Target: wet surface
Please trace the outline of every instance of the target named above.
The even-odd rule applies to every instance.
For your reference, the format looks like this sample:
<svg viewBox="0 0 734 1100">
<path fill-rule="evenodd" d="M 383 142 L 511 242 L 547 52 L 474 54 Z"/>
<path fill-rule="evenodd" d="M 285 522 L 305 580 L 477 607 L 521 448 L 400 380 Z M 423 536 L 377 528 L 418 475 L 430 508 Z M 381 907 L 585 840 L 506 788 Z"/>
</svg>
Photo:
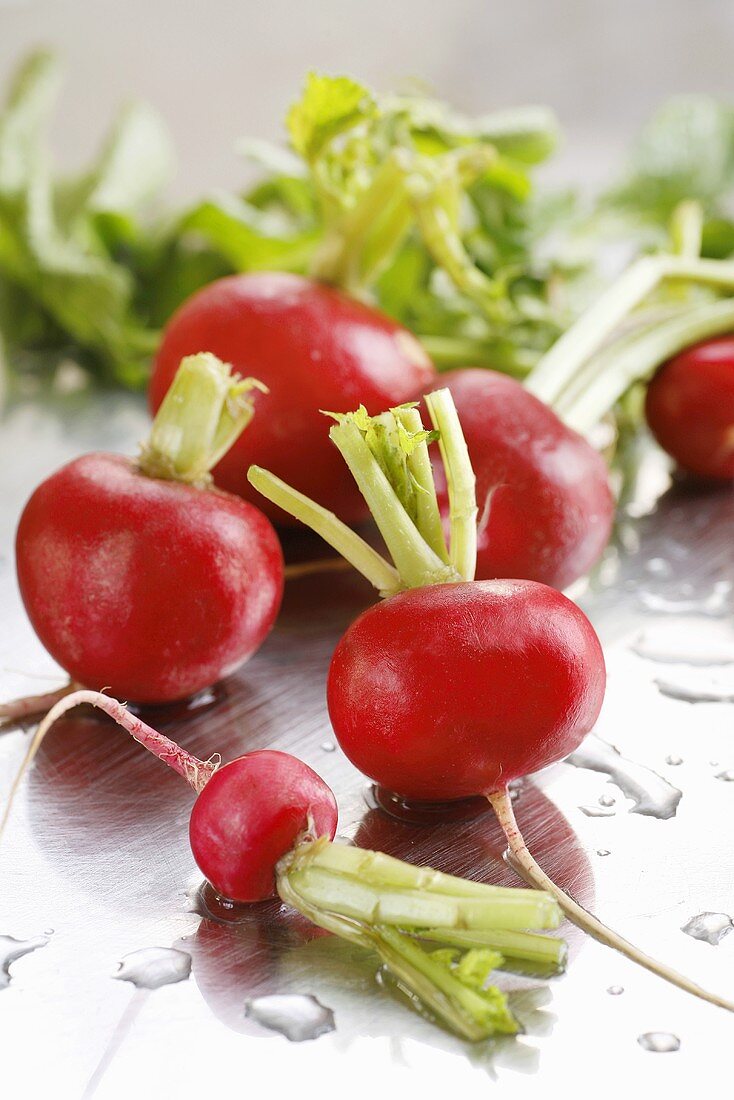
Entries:
<svg viewBox="0 0 734 1100">
<path fill-rule="evenodd" d="M 550 981 L 501 974 L 526 1033 L 471 1048 L 422 1019 L 378 979 L 376 959 L 325 934 L 275 901 L 233 909 L 202 885 L 186 841 L 192 793 L 101 716 L 80 710 L 53 728 L 20 795 L 0 851 L 0 933 L 31 942 L 42 929 L 56 929 L 45 948 L 8 963 L 11 982 L 0 998 L 0 1038 L 23 1068 L 25 1094 L 104 1100 L 134 1093 L 144 1073 L 148 1095 L 228 1095 L 243 1073 L 276 1076 L 283 1090 L 304 1096 L 304 1081 L 328 1079 L 333 1095 L 347 1095 L 363 1078 L 379 1089 L 480 1093 L 495 1078 L 512 1098 L 567 1088 L 570 1065 L 579 1092 L 596 1093 L 602 1064 L 607 1086 L 624 1096 L 633 1080 L 640 1095 L 696 1085 L 703 1065 L 710 1072 L 728 1067 L 731 1017 L 678 992 L 564 925 L 571 953 L 566 974 Z M 639 504 L 623 523 L 603 567 L 578 597 L 602 636 L 609 670 L 609 693 L 595 736 L 581 751 L 580 766 L 559 765 L 519 786 L 514 798 L 518 821 L 540 863 L 565 889 L 628 937 L 712 989 L 734 992 L 734 936 L 722 936 L 716 948 L 681 930 L 693 916 L 734 913 L 733 798 L 734 756 L 729 705 L 689 705 L 661 694 L 654 680 L 678 675 L 687 665 L 707 675 L 707 653 L 724 674 L 730 645 L 734 501 L 731 491 L 668 482 L 659 462 L 653 461 Z M 324 680 L 331 652 L 345 626 L 374 599 L 366 583 L 347 573 L 290 582 L 281 618 L 262 650 L 240 673 L 191 706 L 145 714 L 202 758 L 271 746 L 294 752 L 322 774 L 339 795 L 341 838 L 487 882 L 517 884 L 499 828 L 484 807 L 468 807 L 452 821 L 422 807 L 387 806 L 335 748 L 325 708 Z M 12 569 L 12 529 L 25 495 L 42 474 L 103 438 L 108 448 L 131 450 L 144 431 L 145 413 L 126 397 L 101 429 L 108 406 L 75 396 L 58 412 L 20 409 L 0 426 L 0 583 L 0 694 L 4 697 L 50 689 L 62 678 L 33 637 L 19 605 Z M 336 1025 L 313 1041 L 291 1042 L 245 1008 L 275 998 L 314 998 Z M 153 949 L 189 957 L 191 977 L 140 990 L 110 979 L 116 962 Z M 28 741 L 22 729 L 0 734 L 0 781 L 5 794 Z M 627 767 L 640 785 L 670 808 L 672 812 L 644 816 Z M 291 559 L 321 556 L 317 541 L 299 536 L 286 547 Z M 687 653 L 659 642 L 671 630 L 690 642 Z M 662 1035 L 680 1040 L 674 1059 L 649 1058 L 649 1052 L 673 1048 Z"/>
</svg>

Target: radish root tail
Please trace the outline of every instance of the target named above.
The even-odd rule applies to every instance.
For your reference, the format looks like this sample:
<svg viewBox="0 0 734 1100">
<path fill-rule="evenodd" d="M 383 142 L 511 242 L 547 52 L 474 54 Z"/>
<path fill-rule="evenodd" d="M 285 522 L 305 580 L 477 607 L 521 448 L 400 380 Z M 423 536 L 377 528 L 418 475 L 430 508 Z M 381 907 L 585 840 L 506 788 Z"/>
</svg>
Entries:
<svg viewBox="0 0 734 1100">
<path fill-rule="evenodd" d="M 82 704 L 88 704 L 103 711 L 130 734 L 135 740 L 184 778 L 196 792 L 200 792 L 217 769 L 221 758 L 215 756 L 209 761 L 203 761 L 194 756 L 132 714 L 124 704 L 99 692 L 86 690 L 77 690 L 67 694 L 56 702 L 37 728 L 14 780 L 0 822 L 0 839 L 3 834 L 16 796 L 21 783 L 51 726 L 67 712 Z"/>
<path fill-rule="evenodd" d="M 537 863 L 527 848 L 517 824 L 507 788 L 490 793 L 487 796 L 506 837 L 514 865 L 528 883 L 553 895 L 566 915 L 573 923 L 598 941 L 618 951 L 632 961 L 681 989 L 707 1002 L 730 1011 L 734 1011 L 734 1003 L 721 996 L 707 991 L 683 975 L 646 954 L 605 925 L 575 901 L 553 882 Z"/>
<path fill-rule="evenodd" d="M 0 705 L 0 726 L 15 724 L 25 719 L 46 713 L 61 699 L 79 689 L 79 685 L 70 681 L 62 687 L 51 692 L 19 698 Z"/>
</svg>

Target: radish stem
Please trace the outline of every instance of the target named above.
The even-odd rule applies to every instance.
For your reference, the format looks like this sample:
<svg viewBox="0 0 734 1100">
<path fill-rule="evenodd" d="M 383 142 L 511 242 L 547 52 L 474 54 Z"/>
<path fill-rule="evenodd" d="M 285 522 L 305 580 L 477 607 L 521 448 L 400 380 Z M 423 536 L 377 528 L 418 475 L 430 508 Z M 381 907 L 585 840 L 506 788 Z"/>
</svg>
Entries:
<svg viewBox="0 0 734 1100">
<path fill-rule="evenodd" d="M 184 481 L 191 484 L 206 485 L 210 480 L 210 471 L 233 444 L 252 419 L 254 408 L 250 394 L 253 389 L 265 390 L 262 384 L 251 378 L 242 379 L 226 364 L 210 353 L 204 352 L 184 358 L 155 417 L 148 442 L 141 449 L 139 468 L 147 476 Z"/>
<path fill-rule="evenodd" d="M 324 558 L 289 564 L 284 567 L 284 574 L 285 580 L 294 580 L 313 575 L 324 573 L 345 572 L 353 568 L 352 563 L 341 557 Z"/>
<path fill-rule="evenodd" d="M 652 292 L 661 281 L 668 279 L 681 279 L 700 284 L 729 288 L 734 288 L 734 262 L 699 259 L 682 256 L 662 255 L 638 259 L 628 269 L 553 345 L 541 359 L 526 381 L 526 386 L 531 393 L 555 406 L 584 363 L 607 339 L 622 320 Z"/>
<path fill-rule="evenodd" d="M 187 781 L 197 793 L 201 791 L 219 765 L 218 760 L 203 761 L 189 753 L 164 735 L 156 731 L 134 715 L 120 702 L 99 692 L 79 690 L 68 694 L 54 705 L 40 724 L 31 741 L 11 788 L 0 823 L 0 837 L 4 831 L 19 785 L 37 753 L 49 729 L 62 715 L 80 705 L 87 704 L 102 710 L 131 735 L 140 744 Z"/>
<path fill-rule="evenodd" d="M 461 948 L 465 950 L 472 948 L 489 948 L 498 951 L 505 959 L 527 961 L 554 968 L 557 972 L 564 968 L 567 956 L 567 947 L 564 940 L 554 937 L 522 931 L 511 931 L 500 929 L 467 931 L 462 929 L 432 928 L 420 931 L 419 936 L 423 939 Z"/>
<path fill-rule="evenodd" d="M 449 391 L 443 388 L 426 395 L 426 403 L 434 427 L 439 433 L 439 446 L 446 474 L 449 500 L 450 540 L 449 554 L 451 563 L 461 578 L 467 581 L 473 580 L 475 575 L 477 550 L 477 526 L 476 481 L 469 454 L 455 407 Z"/>
<path fill-rule="evenodd" d="M 526 881 L 553 896 L 571 921 L 598 941 L 618 951 L 632 961 L 681 989 L 707 1002 L 734 1012 L 734 1004 L 725 998 L 708 992 L 689 979 L 648 955 L 610 929 L 576 902 L 551 880 L 537 863 L 529 851 L 519 830 L 508 790 L 504 788 L 487 795 L 505 835 L 514 862 Z"/>
<path fill-rule="evenodd" d="M 423 440 L 406 457 L 407 467 L 417 489 L 416 498 L 416 526 L 428 545 L 446 565 L 450 561 L 443 530 L 427 443 Z M 395 415 L 409 434 L 416 435 L 422 431 L 422 424 L 419 412 L 414 408 L 403 407 L 395 410 Z"/>
<path fill-rule="evenodd" d="M 268 471 L 253 465 L 248 469 L 248 480 L 264 497 L 301 521 L 318 534 L 382 593 L 387 595 L 400 590 L 401 586 L 399 574 L 387 561 L 364 540 L 332 513 L 291 487 Z"/>
</svg>

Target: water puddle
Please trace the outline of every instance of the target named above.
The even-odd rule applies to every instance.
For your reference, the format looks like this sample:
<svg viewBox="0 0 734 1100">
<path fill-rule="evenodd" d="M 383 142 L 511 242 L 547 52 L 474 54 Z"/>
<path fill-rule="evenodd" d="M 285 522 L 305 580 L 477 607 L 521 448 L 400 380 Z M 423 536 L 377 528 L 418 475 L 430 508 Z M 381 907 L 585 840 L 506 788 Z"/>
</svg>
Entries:
<svg viewBox="0 0 734 1100">
<path fill-rule="evenodd" d="M 333 1011 L 319 1002 L 313 995 L 289 994 L 287 995 L 271 995 L 248 999 L 245 1003 L 245 1015 L 266 1029 L 277 1032 L 293 1043 L 312 1040 L 335 1030 L 335 1020 Z"/>
<path fill-rule="evenodd" d="M 656 678 L 654 682 L 660 693 L 666 697 L 691 704 L 704 703 L 734 703 L 734 683 L 730 677 L 728 682 L 723 682 L 715 677 L 708 676 L 704 679 L 690 675 L 688 677 L 675 680 L 664 678 Z"/>
<path fill-rule="evenodd" d="M 666 820 L 675 816 L 683 793 L 654 771 L 622 756 L 616 748 L 591 734 L 577 751 L 566 760 L 571 765 L 605 774 L 634 804 L 630 812 L 659 819 Z"/>
<path fill-rule="evenodd" d="M 681 927 L 681 931 L 695 939 L 705 942 L 716 947 L 722 940 L 727 935 L 734 929 L 734 920 L 726 913 L 705 911 L 692 917 Z"/>
<path fill-rule="evenodd" d="M 128 954 L 119 962 L 117 972 L 112 976 L 116 979 L 130 982 L 139 989 L 154 990 L 166 985 L 177 983 L 189 979 L 192 962 L 191 956 L 186 952 L 173 948 L 150 947 L 134 951 Z"/>
<path fill-rule="evenodd" d="M 637 1040 L 638 1044 L 645 1050 L 649 1052 L 660 1053 L 675 1052 L 680 1049 L 680 1039 L 672 1033 L 655 1031 L 641 1034 Z"/>
<path fill-rule="evenodd" d="M 12 964 L 25 955 L 45 946 L 48 942 L 48 936 L 42 936 L 32 939 L 24 940 L 8 935 L 0 935 L 0 990 L 8 987 L 12 979 L 9 971 Z"/>
</svg>

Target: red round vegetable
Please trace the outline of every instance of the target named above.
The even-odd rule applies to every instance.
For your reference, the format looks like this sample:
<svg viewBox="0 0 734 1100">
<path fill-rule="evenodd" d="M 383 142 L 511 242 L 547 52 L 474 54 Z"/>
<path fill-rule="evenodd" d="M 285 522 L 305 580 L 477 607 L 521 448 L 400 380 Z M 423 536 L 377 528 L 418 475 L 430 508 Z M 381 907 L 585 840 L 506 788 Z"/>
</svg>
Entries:
<svg viewBox="0 0 734 1100">
<path fill-rule="evenodd" d="M 26 506 L 18 527 L 16 547 L 18 579 L 26 610 L 40 641 L 73 680 L 95 689 L 107 687 L 116 695 L 143 703 L 159 703 L 186 698 L 236 670 L 261 644 L 275 620 L 283 589 L 283 562 L 277 535 L 263 513 L 235 496 L 145 476 L 132 460 L 117 455 L 90 454 L 71 462 L 38 486 Z"/>
<path fill-rule="evenodd" d="M 276 894 L 274 869 L 280 859 L 293 848 L 300 837 L 309 831 L 315 836 L 335 836 L 338 811 L 333 793 L 313 770 L 296 758 L 281 752 L 265 750 L 247 754 L 218 769 L 200 793 L 191 814 L 189 835 L 192 851 L 200 870 L 224 897 L 242 902 L 258 901 Z"/>
<path fill-rule="evenodd" d="M 17 573 L 23 602 L 41 642 L 73 680 L 93 689 L 107 688 L 139 703 L 163 703 L 186 698 L 233 672 L 260 646 L 275 620 L 283 590 L 283 559 L 278 539 L 268 519 L 252 505 L 208 485 L 208 468 L 251 419 L 250 382 L 233 377 L 229 367 L 207 354 L 183 360 L 167 401 L 161 409 L 139 460 L 101 453 L 81 456 L 51 476 L 36 489 L 21 515 L 16 542 Z M 9 718 L 48 701 L 35 699 L 7 705 L 0 713 Z"/>
<path fill-rule="evenodd" d="M 550 408 L 513 379 L 490 370 L 468 368 L 441 375 L 441 384 L 449 389 L 454 400 L 475 473 L 478 510 L 476 576 L 480 579 L 515 577 L 538 581 L 562 589 L 589 571 L 600 556 L 609 539 L 614 517 L 614 506 L 605 461 L 580 435 L 563 424 Z M 436 467 L 437 488 L 443 512 L 447 508 L 446 482 L 441 466 Z"/>
<path fill-rule="evenodd" d="M 149 394 L 151 409 L 157 411 L 182 357 L 208 348 L 244 374 L 253 374 L 269 388 L 268 415 L 259 416 L 214 469 L 215 480 L 222 488 L 263 504 L 247 482 L 247 470 L 251 462 L 266 466 L 307 494 L 312 494 L 349 523 L 364 516 L 365 506 L 323 429 L 322 409 L 339 409 L 363 403 L 371 413 L 412 399 L 430 384 L 436 374 L 425 352 L 410 333 L 377 311 L 329 287 L 297 275 L 266 272 L 225 277 L 197 292 L 177 311 L 167 325 L 155 363 Z M 289 521 L 285 513 L 265 503 L 266 512 L 280 522 Z"/>
<path fill-rule="evenodd" d="M 691 346 L 665 363 L 654 376 L 648 387 L 645 406 L 647 422 L 658 443 L 683 468 L 703 477 L 724 480 L 734 479 L 734 336 L 727 335 Z"/>
<path fill-rule="evenodd" d="M 406 591 L 365 611 L 348 629 L 336 648 L 330 667 L 327 692 L 329 712 L 337 739 L 349 759 L 365 774 L 389 790 L 409 799 L 458 799 L 488 793 L 570 754 L 594 725 L 604 697 L 605 673 L 603 654 L 595 632 L 583 613 L 561 593 L 538 583 L 514 580 L 430 586 Z"/>
</svg>

